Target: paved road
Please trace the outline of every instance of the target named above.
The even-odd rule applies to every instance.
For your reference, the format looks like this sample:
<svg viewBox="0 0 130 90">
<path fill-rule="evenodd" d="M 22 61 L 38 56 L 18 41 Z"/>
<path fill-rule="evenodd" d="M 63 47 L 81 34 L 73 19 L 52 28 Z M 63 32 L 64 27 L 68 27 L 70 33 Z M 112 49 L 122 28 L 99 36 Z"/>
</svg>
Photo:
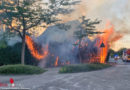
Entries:
<svg viewBox="0 0 130 90">
<path fill-rule="evenodd" d="M 27 88 L 31 88 L 31 90 L 130 90 L 130 65 L 118 65 L 113 67 L 112 67 L 102 70 L 90 72 L 79 73 L 67 74 L 58 74 L 58 68 L 49 69 L 49 71 L 48 71 L 43 74 L 39 75 L 35 75 L 19 76 L 0 76 L 0 82 L 8 83 L 9 82 L 9 78 L 11 78 L 11 77 L 15 79 L 15 83 L 18 84 L 20 84 Z"/>
<path fill-rule="evenodd" d="M 118 64 L 119 65 L 130 65 L 130 62 L 123 62 L 123 60 L 121 59 L 117 59 L 119 60 L 115 61 L 114 58 L 110 58 L 109 62 L 113 62 Z"/>
</svg>

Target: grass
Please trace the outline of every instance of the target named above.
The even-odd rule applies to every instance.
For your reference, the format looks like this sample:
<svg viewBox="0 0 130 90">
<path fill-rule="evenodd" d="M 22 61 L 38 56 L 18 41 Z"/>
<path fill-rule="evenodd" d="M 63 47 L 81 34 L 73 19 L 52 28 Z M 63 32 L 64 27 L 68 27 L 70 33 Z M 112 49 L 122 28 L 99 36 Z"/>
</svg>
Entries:
<svg viewBox="0 0 130 90">
<path fill-rule="evenodd" d="M 98 70 L 104 69 L 112 66 L 108 64 L 80 64 L 78 65 L 72 65 L 61 67 L 59 73 L 70 73 L 83 72 L 93 71 Z"/>
<path fill-rule="evenodd" d="M 8 65 L 0 66 L 0 74 L 40 74 L 46 71 L 46 70 L 43 69 L 39 67 L 28 65 L 22 65 L 18 64 L 16 65 Z"/>
</svg>

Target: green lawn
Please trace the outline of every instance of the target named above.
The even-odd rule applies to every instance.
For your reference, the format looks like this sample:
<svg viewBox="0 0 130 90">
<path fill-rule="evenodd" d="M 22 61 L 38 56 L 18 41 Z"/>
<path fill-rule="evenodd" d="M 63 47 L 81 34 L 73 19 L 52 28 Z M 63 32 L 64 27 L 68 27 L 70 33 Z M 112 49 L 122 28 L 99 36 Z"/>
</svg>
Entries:
<svg viewBox="0 0 130 90">
<path fill-rule="evenodd" d="M 40 74 L 46 71 L 46 70 L 43 69 L 39 67 L 28 65 L 24 65 L 18 64 L 16 65 L 8 65 L 0 66 L 0 74 Z"/>
<path fill-rule="evenodd" d="M 82 72 L 93 71 L 102 69 L 107 68 L 112 66 L 108 64 L 80 64 L 78 65 L 72 65 L 61 67 L 59 73 L 71 73 Z"/>
</svg>

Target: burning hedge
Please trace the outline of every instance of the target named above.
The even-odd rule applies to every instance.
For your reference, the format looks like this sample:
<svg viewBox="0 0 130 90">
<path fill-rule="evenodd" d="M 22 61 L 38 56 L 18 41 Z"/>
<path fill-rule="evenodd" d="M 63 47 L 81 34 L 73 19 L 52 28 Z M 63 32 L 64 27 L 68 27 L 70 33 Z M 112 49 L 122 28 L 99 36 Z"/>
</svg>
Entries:
<svg viewBox="0 0 130 90">
<path fill-rule="evenodd" d="M 97 35 L 92 39 L 94 40 L 89 39 L 87 36 L 82 39 L 81 42 L 80 51 L 78 45 L 75 45 L 80 41 L 75 38 L 73 34 L 77 30 L 77 26 L 81 25 L 80 24 L 80 22 L 76 21 L 71 21 L 73 22 L 68 22 L 67 24 L 72 26 L 70 30 L 67 31 L 59 29 L 57 26 L 52 26 L 47 29 L 42 35 L 38 37 L 36 41 L 37 41 L 37 45 L 36 45 L 36 43 L 30 37 L 26 36 L 26 42 L 31 53 L 36 59 L 40 60 L 40 63 L 38 63 L 42 66 L 53 66 L 57 67 L 58 66 L 62 66 L 70 64 L 85 63 L 92 63 L 96 62 L 101 63 L 106 63 L 106 57 L 110 57 L 108 55 L 108 50 L 111 48 L 112 44 L 121 38 L 123 36 L 115 31 L 114 30 L 114 26 L 110 24 L 106 26 L 107 27 L 103 30 L 100 31 L 104 32 L 104 33 Z M 37 46 L 38 45 L 40 45 L 41 43 L 41 48 L 37 48 Z M 45 46 L 48 45 L 48 48 L 43 48 L 42 46 Z M 103 44 L 103 46 L 101 49 L 101 44 Z M 81 56 L 79 56 L 79 51 L 81 54 Z M 79 58 L 81 58 L 81 62 L 80 60 Z"/>
</svg>

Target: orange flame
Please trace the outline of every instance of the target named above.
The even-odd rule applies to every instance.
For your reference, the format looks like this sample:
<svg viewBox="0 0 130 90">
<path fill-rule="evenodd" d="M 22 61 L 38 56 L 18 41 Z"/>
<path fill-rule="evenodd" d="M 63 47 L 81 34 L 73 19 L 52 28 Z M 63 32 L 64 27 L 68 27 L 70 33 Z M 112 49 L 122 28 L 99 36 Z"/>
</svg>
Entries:
<svg viewBox="0 0 130 90">
<path fill-rule="evenodd" d="M 58 65 L 59 57 L 57 55 L 55 63 L 55 65 L 53 66 L 57 67 Z"/>
<path fill-rule="evenodd" d="M 70 65 L 70 61 L 66 61 L 66 65 Z"/>
<path fill-rule="evenodd" d="M 111 27 L 104 30 L 105 33 L 99 37 L 100 41 L 99 42 L 99 46 L 100 46 L 102 42 L 104 43 L 105 47 L 101 47 L 103 48 L 99 47 L 101 48 L 100 50 L 99 54 L 100 52 L 100 63 L 105 63 L 106 58 L 107 56 L 109 45 L 109 39 L 111 35 L 114 31 L 114 26 L 112 25 Z"/>
<path fill-rule="evenodd" d="M 102 35 L 98 36 L 99 40 L 100 41 L 95 44 L 101 49 L 99 51 L 100 63 L 105 63 L 105 62 L 109 48 L 111 47 L 111 44 L 117 41 L 121 38 L 123 37 L 123 35 L 119 33 L 114 31 L 114 27 L 112 24 L 111 27 L 104 29 L 103 33 L 104 32 Z M 104 43 L 105 47 L 100 48 L 102 47 L 100 47 L 101 43 Z M 106 25 L 107 27 L 110 26 L 110 24 L 108 25 L 109 24 Z"/>
<path fill-rule="evenodd" d="M 26 43 L 28 47 L 28 48 L 33 56 L 34 58 L 39 59 L 37 60 L 43 59 L 48 55 L 48 51 L 44 51 L 46 50 L 43 48 L 42 49 L 43 53 L 41 55 L 36 48 L 35 49 L 34 43 L 31 37 L 30 37 L 26 35 L 25 39 L 26 37 Z M 48 47 L 47 46 L 47 48 L 48 48 Z"/>
</svg>

